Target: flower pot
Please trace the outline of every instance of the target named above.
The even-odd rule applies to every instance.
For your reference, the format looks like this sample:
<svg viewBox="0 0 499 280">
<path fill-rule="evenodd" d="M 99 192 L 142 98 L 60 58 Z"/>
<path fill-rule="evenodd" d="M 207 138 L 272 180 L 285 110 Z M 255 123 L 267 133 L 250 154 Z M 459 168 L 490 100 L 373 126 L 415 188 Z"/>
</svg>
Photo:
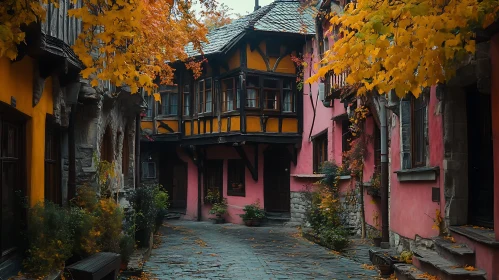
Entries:
<svg viewBox="0 0 499 280">
<path fill-rule="evenodd" d="M 151 230 L 146 230 L 142 229 L 135 232 L 135 239 L 140 247 L 148 247 L 150 244 Z"/>
<path fill-rule="evenodd" d="M 380 237 L 375 237 L 374 239 L 373 237 L 374 246 L 376 247 L 380 247 L 382 240 L 382 238 Z"/>
<path fill-rule="evenodd" d="M 261 220 L 259 219 L 245 219 L 244 222 L 246 226 L 260 226 L 261 222 Z"/>
<path fill-rule="evenodd" d="M 388 264 L 380 264 L 379 263 L 378 268 L 380 272 L 381 277 L 388 277 L 392 274 L 392 270 L 390 265 Z"/>
<path fill-rule="evenodd" d="M 124 271 L 127 270 L 128 262 L 121 262 L 120 266 L 120 270 Z"/>
<path fill-rule="evenodd" d="M 214 219 L 214 223 L 217 224 L 223 224 L 225 223 L 225 219 L 222 217 L 217 217 Z"/>
</svg>

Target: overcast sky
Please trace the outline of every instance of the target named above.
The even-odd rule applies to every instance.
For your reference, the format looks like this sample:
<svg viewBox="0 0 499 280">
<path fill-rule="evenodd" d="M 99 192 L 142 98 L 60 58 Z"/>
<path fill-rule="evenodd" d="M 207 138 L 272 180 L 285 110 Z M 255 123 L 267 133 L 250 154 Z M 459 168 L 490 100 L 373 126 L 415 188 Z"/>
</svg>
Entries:
<svg viewBox="0 0 499 280">
<path fill-rule="evenodd" d="M 227 5 L 229 7 L 233 10 L 232 13 L 234 14 L 238 14 L 245 15 L 253 11 L 254 9 L 255 4 L 255 0 L 217 0 L 218 3 Z M 262 7 L 267 5 L 274 1 L 272 0 L 259 0 L 259 5 Z M 198 8 L 199 10 L 199 7 L 195 7 Z"/>
</svg>

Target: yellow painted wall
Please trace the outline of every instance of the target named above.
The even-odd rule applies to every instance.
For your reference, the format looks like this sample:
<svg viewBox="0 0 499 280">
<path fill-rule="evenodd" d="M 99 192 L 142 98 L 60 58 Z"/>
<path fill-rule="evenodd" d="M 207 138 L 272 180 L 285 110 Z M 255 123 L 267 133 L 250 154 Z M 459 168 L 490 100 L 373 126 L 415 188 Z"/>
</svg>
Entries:
<svg viewBox="0 0 499 280">
<path fill-rule="evenodd" d="M 30 117 L 26 124 L 26 157 L 27 194 L 29 197 L 31 206 L 44 199 L 44 184 L 45 180 L 44 176 L 45 154 L 45 123 L 47 114 L 53 114 L 52 82 L 50 78 L 47 78 L 41 100 L 34 108 L 32 107 L 33 85 L 33 70 L 34 60 L 28 56 L 21 60 L 21 61 L 14 63 L 5 58 L 0 58 L 0 101 L 11 104 L 11 97 L 16 97 L 16 109 Z"/>
<path fill-rule="evenodd" d="M 162 122 L 166 124 L 176 132 L 179 132 L 178 121 L 176 120 L 162 120 Z M 170 132 L 164 128 L 160 127 L 161 122 L 160 124 L 159 120 L 157 123 L 156 121 L 157 129 L 159 130 L 157 130 L 159 134 L 165 134 L 172 133 Z"/>
<path fill-rule="evenodd" d="M 204 120 L 200 120 L 202 121 L 199 121 L 200 130 L 200 134 L 204 134 L 205 132 L 205 124 Z"/>
<path fill-rule="evenodd" d="M 228 119 L 226 118 L 222 118 L 221 121 L 221 132 L 227 132 L 228 128 Z"/>
<path fill-rule="evenodd" d="M 282 132 L 285 133 L 297 133 L 298 131 L 298 121 L 297 119 L 289 118 L 284 118 L 282 124 Z"/>
<path fill-rule="evenodd" d="M 266 131 L 267 132 L 279 132 L 279 119 L 275 118 L 270 118 L 267 120 Z"/>
<path fill-rule="evenodd" d="M 247 116 L 246 119 L 246 131 L 249 132 L 261 132 L 262 130 L 261 131 L 260 117 L 258 116 Z"/>
<path fill-rule="evenodd" d="M 296 70 L 295 66 L 292 60 L 290 55 L 286 55 L 288 56 L 282 58 L 277 67 L 275 72 L 293 74 L 295 74 Z M 269 60 L 271 69 L 274 66 L 277 59 L 277 58 L 270 58 Z"/>
<path fill-rule="evenodd" d="M 144 129 L 151 129 L 152 131 L 153 127 L 153 121 L 151 120 L 142 120 L 141 123 L 141 128 Z"/>
<path fill-rule="evenodd" d="M 192 134 L 191 129 L 191 122 L 189 121 L 185 121 L 184 126 L 184 131 L 186 136 L 190 136 Z"/>
<path fill-rule="evenodd" d="M 236 50 L 233 54 L 228 60 L 229 70 L 237 69 L 236 68 L 240 67 L 241 63 L 240 56 L 240 50 Z"/>
<path fill-rule="evenodd" d="M 198 134 L 198 122 L 199 121 L 195 120 L 193 122 L 193 134 L 196 135 Z"/>
<path fill-rule="evenodd" d="M 267 68 L 264 60 L 261 55 L 260 55 L 256 49 L 252 51 L 251 50 L 249 44 L 248 44 L 246 49 L 247 55 L 247 67 L 251 69 L 254 69 L 263 71 L 267 71 Z M 260 49 L 265 53 L 265 46 L 263 41 L 260 45 Z M 263 49 L 262 47 L 263 44 Z"/>
<path fill-rule="evenodd" d="M 214 119 L 213 122 L 213 130 L 212 128 L 213 133 L 217 133 L 220 132 L 219 129 L 219 124 L 218 119 Z"/>
<path fill-rule="evenodd" d="M 238 116 L 233 116 L 235 117 L 231 117 L 231 124 L 230 131 L 240 131 L 240 117 Z"/>
<path fill-rule="evenodd" d="M 206 133 L 211 133 L 211 122 L 210 121 L 206 121 Z"/>
</svg>

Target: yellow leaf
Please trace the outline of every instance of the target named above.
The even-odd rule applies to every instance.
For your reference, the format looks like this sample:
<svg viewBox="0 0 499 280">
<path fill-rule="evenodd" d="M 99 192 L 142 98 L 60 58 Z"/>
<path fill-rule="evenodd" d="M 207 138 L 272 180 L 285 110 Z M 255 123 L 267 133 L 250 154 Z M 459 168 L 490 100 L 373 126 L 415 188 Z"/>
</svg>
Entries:
<svg viewBox="0 0 499 280">
<path fill-rule="evenodd" d="M 94 87 L 98 86 L 99 84 L 98 80 L 94 79 L 91 81 L 91 86 Z"/>
<path fill-rule="evenodd" d="M 158 93 L 154 93 L 153 96 L 155 101 L 161 102 L 161 95 Z"/>
</svg>

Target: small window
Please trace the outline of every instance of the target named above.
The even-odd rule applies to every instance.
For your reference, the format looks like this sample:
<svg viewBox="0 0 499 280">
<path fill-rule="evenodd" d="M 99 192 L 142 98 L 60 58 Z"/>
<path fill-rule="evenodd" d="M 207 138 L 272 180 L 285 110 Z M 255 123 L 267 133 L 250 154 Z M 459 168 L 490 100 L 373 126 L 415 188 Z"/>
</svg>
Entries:
<svg viewBox="0 0 499 280">
<path fill-rule="evenodd" d="M 151 95 L 147 96 L 145 98 L 147 105 L 146 114 L 146 118 L 152 118 L 153 116 L 153 108 L 155 104 L 154 99 L 155 98 Z"/>
<path fill-rule="evenodd" d="M 178 88 L 175 86 L 160 86 L 159 91 L 160 96 L 161 94 L 161 103 L 159 107 L 159 112 L 157 112 L 161 115 L 173 115 L 173 116 L 178 114 Z"/>
<path fill-rule="evenodd" d="M 284 80 L 283 85 L 283 112 L 295 112 L 295 101 L 294 94 L 292 88 L 292 81 L 290 80 Z"/>
<path fill-rule="evenodd" d="M 225 112 L 232 111 L 236 109 L 237 107 L 238 99 L 236 93 L 235 78 L 231 78 L 223 80 L 222 81 L 222 111 Z"/>
<path fill-rule="evenodd" d="M 204 176 L 204 196 L 205 198 L 207 193 L 208 195 L 208 191 L 214 191 L 219 193 L 221 199 L 223 196 L 223 160 L 207 160 L 205 165 Z"/>
<path fill-rule="evenodd" d="M 213 105 L 212 90 L 212 80 L 213 79 L 209 78 L 208 79 L 202 80 L 197 83 L 197 95 L 198 109 L 198 113 L 207 113 L 212 112 Z"/>
<path fill-rule="evenodd" d="M 413 133 L 412 142 L 411 149 L 412 147 L 412 168 L 426 166 L 426 119 L 427 105 L 423 95 L 418 98 L 413 98 L 412 107 L 412 129 Z"/>
<path fill-rule="evenodd" d="M 279 102 L 278 104 L 279 96 L 279 91 L 278 80 L 264 79 L 264 86 L 263 90 L 264 94 L 264 109 L 271 110 L 278 110 Z"/>
<path fill-rule="evenodd" d="M 267 41 L 266 48 L 266 52 L 268 57 L 280 57 L 281 53 L 280 47 L 281 49 L 280 43 L 276 41 Z"/>
<path fill-rule="evenodd" d="M 155 179 L 156 177 L 156 167 L 155 162 L 143 162 L 142 165 L 142 178 L 147 179 Z"/>
<path fill-rule="evenodd" d="M 328 161 L 328 142 L 327 131 L 326 131 L 317 136 L 313 139 L 313 169 L 314 173 L 318 173 L 324 162 Z"/>
<path fill-rule="evenodd" d="M 258 108 L 259 106 L 259 77 L 257 76 L 247 76 L 246 85 L 247 92 L 246 103 L 246 107 L 251 108 Z"/>
<path fill-rule="evenodd" d="M 191 113 L 190 110 L 191 107 L 190 104 L 191 99 L 189 98 L 191 97 L 190 90 L 190 86 L 188 85 L 184 85 L 183 90 L 183 115 L 186 116 L 190 116 Z"/>
<path fill-rule="evenodd" d="M 239 159 L 229 159 L 228 162 L 227 190 L 227 194 L 231 196 L 245 196 L 245 166 L 243 160 Z"/>
</svg>

